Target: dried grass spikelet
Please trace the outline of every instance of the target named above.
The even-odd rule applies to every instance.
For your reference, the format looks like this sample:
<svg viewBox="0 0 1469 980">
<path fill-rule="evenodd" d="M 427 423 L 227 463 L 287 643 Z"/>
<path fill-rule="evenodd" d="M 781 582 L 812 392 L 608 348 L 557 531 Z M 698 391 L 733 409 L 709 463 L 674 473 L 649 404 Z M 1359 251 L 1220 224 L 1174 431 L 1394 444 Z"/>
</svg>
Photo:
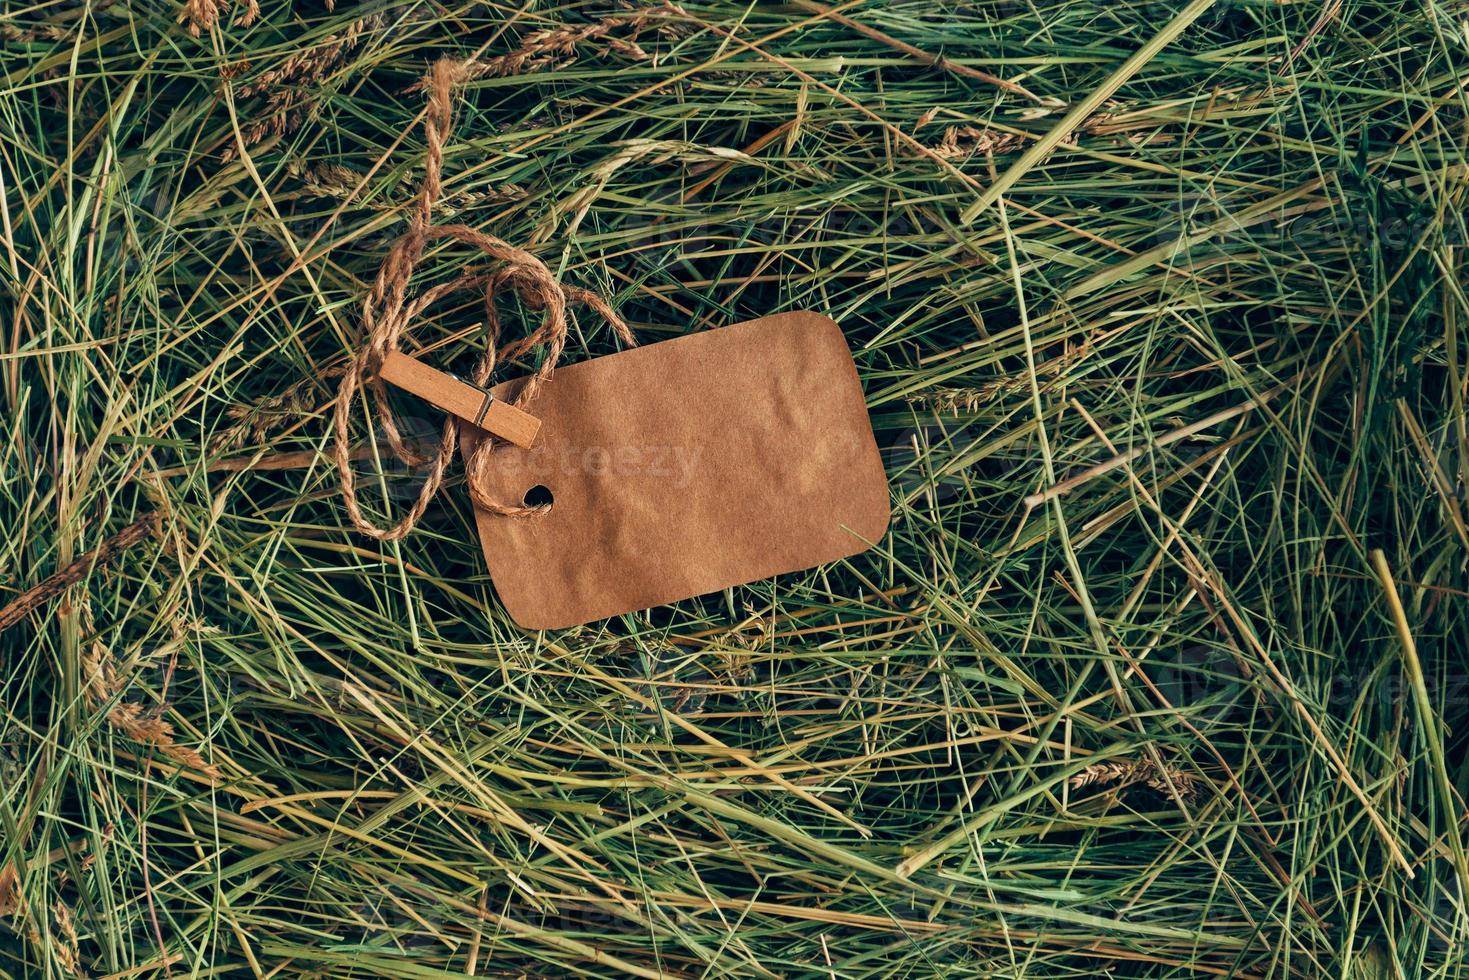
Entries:
<svg viewBox="0 0 1469 980">
<path fill-rule="evenodd" d="M 248 58 L 240 61 L 220 66 L 218 70 L 220 79 L 227 81 L 240 77 L 250 70 L 253 64 Z"/>
<path fill-rule="evenodd" d="M 745 620 L 720 636 L 734 648 L 757 652 L 771 649 L 774 645 L 779 628 L 777 620 L 771 616 L 759 613 L 749 603 L 744 606 L 747 616 Z"/>
<path fill-rule="evenodd" d="M 320 85 L 361 42 L 362 38 L 383 24 L 383 15 L 376 14 L 353 21 L 341 33 L 330 35 L 314 46 L 289 57 L 278 67 L 264 71 L 258 77 L 240 86 L 236 94 L 242 98 L 265 96 L 265 104 L 258 117 L 243 127 L 242 134 L 246 145 L 253 145 L 270 136 L 280 136 L 299 128 L 302 122 L 318 110 Z M 247 62 L 233 66 L 221 73 L 225 83 L 240 75 L 250 66 Z M 238 146 L 229 143 L 222 152 L 223 161 L 228 162 L 238 154 Z"/>
<path fill-rule="evenodd" d="M 904 400 L 909 404 L 946 414 L 973 413 L 999 397 L 1030 391 L 1031 379 L 1028 373 L 1023 372 L 971 387 L 942 387 L 906 395 Z M 1037 366 L 1036 372 L 1038 386 L 1043 392 L 1065 380 L 1067 371 L 1092 350 L 1092 340 L 1089 338 L 1079 344 L 1071 346 L 1061 354 Z"/>
<path fill-rule="evenodd" d="M 16 914 L 21 907 L 20 903 L 17 872 L 14 864 L 7 864 L 0 868 L 0 918 Z"/>
<path fill-rule="evenodd" d="M 675 6 L 666 2 L 607 16 L 590 24 L 543 29 L 528 34 L 513 52 L 476 62 L 470 66 L 470 77 L 509 77 L 567 65 L 576 61 L 581 47 L 588 46 L 632 60 L 647 60 L 648 54 L 636 41 L 636 36 L 654 20 L 680 13 Z M 625 38 L 614 36 L 613 31 L 631 31 L 633 38 Z"/>
<path fill-rule="evenodd" d="M 305 167 L 296 161 L 288 165 L 288 171 L 300 179 L 304 192 L 308 195 L 350 202 L 356 198 L 363 181 L 364 174 L 345 166 L 330 163 Z M 435 203 L 435 210 L 441 217 L 450 217 L 472 209 L 500 205 L 523 199 L 529 194 L 523 187 L 509 182 L 505 182 L 490 190 L 469 190 L 445 193 Z M 365 205 L 373 210 L 396 211 L 402 208 L 401 203 L 390 200 L 380 200 Z"/>
<path fill-rule="evenodd" d="M 112 702 L 106 716 L 112 727 L 137 743 L 149 746 L 171 761 L 206 776 L 214 783 L 224 778 L 219 768 L 205 759 L 196 749 L 177 743 L 173 725 L 158 717 L 146 714 L 143 707 L 135 703 L 116 701 L 129 684 L 118 669 L 110 651 L 99 641 L 95 641 L 82 655 L 84 697 L 91 708 L 99 709 Z M 90 612 L 84 602 L 80 609 L 84 626 L 90 632 Z"/>
<path fill-rule="evenodd" d="M 174 736 L 175 731 L 172 724 L 157 717 L 145 716 L 142 706 L 132 703 L 122 703 L 113 708 L 108 715 L 109 722 L 120 731 L 138 743 L 151 746 L 171 761 L 205 775 L 215 783 L 223 779 L 223 773 L 194 749 L 176 742 Z"/>
<path fill-rule="evenodd" d="M 1026 136 L 970 126 L 947 126 L 941 141 L 931 149 L 935 155 L 947 160 L 969 157 L 976 154 L 988 156 L 1013 152 L 1025 146 L 1028 141 Z"/>
<path fill-rule="evenodd" d="M 177 18 L 178 22 L 184 24 L 189 34 L 195 38 L 212 29 L 222 14 L 240 6 L 239 0 L 186 0 Z M 258 0 L 244 0 L 243 7 L 235 15 L 234 26 L 245 28 L 250 26 L 258 19 L 260 12 Z"/>
<path fill-rule="evenodd" d="M 930 124 L 937 116 L 941 110 L 941 106 L 933 106 L 921 115 L 913 127 L 914 132 Z"/>
<path fill-rule="evenodd" d="M 8 20 L 0 24 L 0 40 L 16 43 L 32 43 L 40 41 L 56 42 L 71 39 L 74 35 L 74 29 L 57 24 L 40 24 L 33 27 L 22 27 Z"/>
<path fill-rule="evenodd" d="M 1161 794 L 1170 795 L 1170 785 L 1185 799 L 1192 799 L 1198 795 L 1198 778 L 1194 773 L 1171 766 L 1160 769 L 1148 757 L 1130 761 L 1098 763 L 1087 767 L 1069 779 L 1068 785 L 1073 790 L 1112 784 L 1119 791 L 1134 785 L 1143 785 Z"/>
<path fill-rule="evenodd" d="M 662 703 L 665 709 L 681 715 L 700 712 L 710 696 L 710 687 L 714 682 L 713 676 L 702 666 L 695 653 L 667 639 L 655 637 L 647 639 L 638 644 L 627 644 L 623 649 L 629 652 L 642 648 L 656 679 L 647 687 L 654 700 Z"/>
<path fill-rule="evenodd" d="M 530 235 L 529 241 L 535 245 L 559 234 L 567 239 L 574 236 L 593 204 L 601 195 L 613 177 L 623 167 L 637 161 L 654 167 L 675 160 L 688 164 L 745 165 L 761 166 L 757 159 L 741 151 L 726 147 L 708 146 L 677 140 L 634 139 L 614 144 L 617 151 L 599 163 L 588 173 L 589 182 L 555 203 Z M 558 230 L 560 219 L 569 214 L 571 218 L 564 230 Z"/>
<path fill-rule="evenodd" d="M 59 898 L 52 907 L 56 928 L 56 941 L 50 946 L 56 958 L 68 973 L 79 980 L 88 980 L 89 975 L 81 964 L 79 949 L 79 940 L 70 910 Z"/>
<path fill-rule="evenodd" d="M 234 423 L 214 433 L 209 441 L 210 451 L 216 453 L 261 443 L 269 435 L 284 426 L 316 411 L 319 399 L 317 387 L 341 375 L 346 367 L 338 366 L 302 379 L 276 394 L 262 397 L 247 405 L 235 405 L 226 410 L 226 415 Z"/>
<path fill-rule="evenodd" d="M 731 685 L 740 686 L 754 675 L 754 655 L 774 649 L 779 624 L 773 617 L 759 613 L 751 605 L 745 604 L 746 619 L 709 640 L 710 648 L 718 657 L 721 670 Z"/>
<path fill-rule="evenodd" d="M 288 162 L 288 171 L 299 179 L 306 193 L 313 196 L 350 201 L 356 196 L 363 174 L 344 166 L 326 163 L 304 166 L 298 159 Z"/>
<path fill-rule="evenodd" d="M 513 183 L 506 182 L 492 189 L 486 190 L 468 190 L 446 193 L 434 204 L 436 213 L 447 218 L 478 208 L 502 205 L 523 199 L 528 196 L 528 190 Z M 393 206 L 384 204 L 385 209 Z"/>
<path fill-rule="evenodd" d="M 990 156 L 1016 152 L 1024 148 L 1039 136 L 966 125 L 951 125 L 946 128 L 940 141 L 930 149 L 936 155 L 947 160 L 966 158 L 975 155 Z M 1165 142 L 1167 138 L 1155 133 L 1138 140 L 1126 135 L 1128 131 L 1138 127 L 1137 123 L 1126 119 L 1121 103 L 1109 102 L 1102 110 L 1090 116 L 1060 142 L 1060 146 L 1077 146 L 1081 136 L 1120 136 L 1138 144 Z M 1055 107 L 1037 106 L 1021 114 L 1020 119 L 1030 120 L 1051 114 Z M 940 110 L 936 107 L 924 113 L 914 127 L 915 131 L 932 122 Z"/>
<path fill-rule="evenodd" d="M 961 413 L 972 413 L 1004 394 L 1017 390 L 1016 378 L 1006 378 L 973 387 L 955 388 L 941 388 L 907 395 L 904 400 L 909 404 L 932 410 L 939 413 L 957 416 Z"/>
</svg>

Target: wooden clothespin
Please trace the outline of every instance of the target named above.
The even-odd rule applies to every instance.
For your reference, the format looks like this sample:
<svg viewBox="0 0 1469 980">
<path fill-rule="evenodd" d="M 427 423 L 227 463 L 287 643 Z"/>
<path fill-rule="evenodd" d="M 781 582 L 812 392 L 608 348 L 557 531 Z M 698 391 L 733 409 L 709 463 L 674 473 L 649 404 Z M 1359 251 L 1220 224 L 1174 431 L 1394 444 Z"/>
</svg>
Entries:
<svg viewBox="0 0 1469 980">
<path fill-rule="evenodd" d="M 406 354 L 391 352 L 384 360 L 378 374 L 383 380 L 403 389 L 501 439 L 523 449 L 529 449 L 533 445 L 541 424 L 539 419 L 496 397 L 490 390 L 446 372 L 440 371 Z"/>
</svg>

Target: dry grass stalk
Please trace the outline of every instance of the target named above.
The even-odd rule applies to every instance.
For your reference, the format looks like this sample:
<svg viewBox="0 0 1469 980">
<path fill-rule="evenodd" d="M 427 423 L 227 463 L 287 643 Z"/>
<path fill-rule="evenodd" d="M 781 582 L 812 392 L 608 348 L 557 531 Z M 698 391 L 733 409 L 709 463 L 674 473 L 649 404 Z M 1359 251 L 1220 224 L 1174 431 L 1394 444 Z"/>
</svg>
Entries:
<svg viewBox="0 0 1469 980">
<path fill-rule="evenodd" d="M 50 576 L 17 597 L 0 609 L 0 633 L 22 620 L 34 610 L 82 579 L 95 567 L 108 564 L 129 548 L 152 536 L 159 526 L 157 513 L 149 513 L 102 543 L 99 547 Z"/>
<path fill-rule="evenodd" d="M 1185 799 L 1193 799 L 1198 793 L 1198 778 L 1194 773 L 1171 766 L 1160 769 L 1150 759 L 1143 758 L 1132 761 L 1098 763 L 1087 767 L 1067 781 L 1072 791 L 1092 786 L 1113 785 L 1118 791 L 1136 785 L 1143 785 L 1161 794 L 1170 795 L 1173 790 Z"/>
</svg>

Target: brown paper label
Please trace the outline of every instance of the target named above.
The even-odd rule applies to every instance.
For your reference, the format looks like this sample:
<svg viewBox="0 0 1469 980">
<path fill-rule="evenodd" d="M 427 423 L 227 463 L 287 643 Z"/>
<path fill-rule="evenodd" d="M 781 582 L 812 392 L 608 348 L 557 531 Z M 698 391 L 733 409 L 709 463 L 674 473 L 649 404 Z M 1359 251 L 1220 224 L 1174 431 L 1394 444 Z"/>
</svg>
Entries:
<svg viewBox="0 0 1469 980">
<path fill-rule="evenodd" d="M 548 514 L 511 519 L 476 509 L 477 524 L 492 580 L 512 619 L 527 630 L 568 627 L 830 562 L 862 552 L 885 535 L 890 495 L 853 360 L 838 325 L 820 314 L 795 311 L 687 336 L 557 369 L 551 381 L 526 409 L 542 423 L 533 449 L 496 446 L 483 488 L 492 498 L 519 503 L 532 488 L 546 487 L 554 501 Z M 464 421 L 459 432 L 467 455 L 482 435 Z M 492 389 L 497 398 L 511 399 L 520 382 L 511 380 Z"/>
</svg>

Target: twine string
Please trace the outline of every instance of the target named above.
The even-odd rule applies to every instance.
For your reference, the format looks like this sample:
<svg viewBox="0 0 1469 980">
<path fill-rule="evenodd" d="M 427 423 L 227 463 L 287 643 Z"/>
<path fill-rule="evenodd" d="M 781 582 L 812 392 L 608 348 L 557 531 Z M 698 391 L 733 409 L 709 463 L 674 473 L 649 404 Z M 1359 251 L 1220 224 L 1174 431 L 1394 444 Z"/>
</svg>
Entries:
<svg viewBox="0 0 1469 980">
<path fill-rule="evenodd" d="M 636 336 L 599 293 L 561 284 L 541 260 L 503 240 L 463 224 L 434 225 L 433 209 L 442 191 L 443 147 L 452 129 L 452 88 L 470 75 L 472 63 L 445 58 L 436 63 L 422 86 L 429 94 L 424 130 L 427 152 L 424 178 L 407 232 L 390 249 L 365 300 L 362 317 L 367 337 L 340 380 L 333 413 L 334 454 L 348 516 L 358 531 L 381 542 L 401 539 L 413 530 L 441 486 L 457 444 L 457 422 L 447 418 L 436 452 L 425 457 L 406 443 L 395 420 L 378 369 L 388 355 L 399 350 L 403 334 L 428 306 L 457 291 L 483 289 L 488 340 L 470 378 L 477 385 L 486 386 L 497 364 L 545 346 L 543 361 L 510 403 L 523 408 L 551 377 L 568 340 L 567 308 L 572 303 L 588 307 L 606 320 L 625 344 L 636 346 Z M 351 466 L 348 419 L 360 389 L 371 391 L 377 421 L 395 457 L 412 466 L 429 466 L 418 496 L 397 524 L 381 528 L 366 517 L 360 507 Z M 493 272 L 471 271 L 408 298 L 408 286 L 426 244 L 448 238 L 479 249 L 494 263 Z M 466 464 L 470 494 L 476 506 L 500 516 L 522 518 L 544 513 L 549 507 L 501 503 L 482 490 L 494 439 L 486 432 Z M 495 296 L 507 288 L 517 294 L 526 307 L 543 313 L 538 328 L 496 353 L 502 326 Z"/>
</svg>

